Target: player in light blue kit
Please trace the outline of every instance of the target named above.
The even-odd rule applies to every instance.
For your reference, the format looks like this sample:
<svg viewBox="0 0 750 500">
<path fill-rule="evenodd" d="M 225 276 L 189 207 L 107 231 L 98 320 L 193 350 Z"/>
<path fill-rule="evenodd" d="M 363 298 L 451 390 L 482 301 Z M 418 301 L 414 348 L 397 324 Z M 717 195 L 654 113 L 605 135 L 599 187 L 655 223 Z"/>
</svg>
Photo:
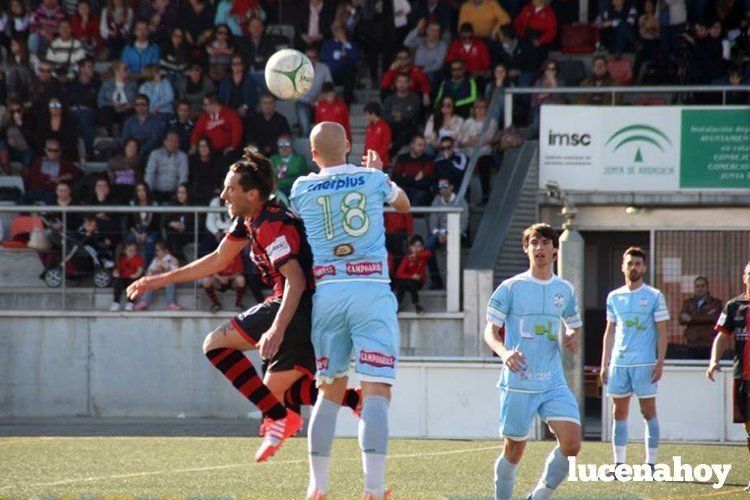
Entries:
<svg viewBox="0 0 750 500">
<path fill-rule="evenodd" d="M 629 247 L 623 255 L 622 269 L 626 285 L 609 293 L 606 301 L 607 323 L 603 341 L 603 350 L 600 376 L 602 383 L 608 385 L 607 392 L 613 403 L 613 444 L 614 460 L 616 464 L 626 463 L 627 421 L 631 394 L 639 398 L 641 412 L 645 421 L 646 463 L 652 465 L 656 464 L 659 438 L 659 428 L 656 412 L 657 383 L 661 377 L 668 341 L 666 326 L 669 314 L 663 294 L 658 290 L 643 283 L 643 276 L 646 271 L 646 253 L 638 247 Z"/>
<path fill-rule="evenodd" d="M 491 297 L 487 309 L 487 324 L 484 335 L 485 341 L 504 363 L 499 384 L 500 394 L 500 431 L 504 439 L 504 450 L 495 463 L 495 499 L 511 499 L 517 473 L 517 469 L 525 448 L 534 416 L 538 414 L 556 436 L 558 445 L 548 456 L 543 473 L 531 496 L 535 499 L 548 498 L 566 477 L 568 470 L 568 457 L 578 455 L 581 442 L 580 412 L 575 398 L 566 383 L 561 362 L 559 340 L 572 352 L 577 352 L 581 323 L 574 287 L 568 282 L 554 275 L 552 267 L 558 251 L 559 241 L 555 230 L 547 224 L 535 224 L 526 229 L 522 236 L 523 248 L 529 259 L 530 269 L 501 283 Z"/>
<path fill-rule="evenodd" d="M 385 462 L 388 438 L 388 409 L 399 350 L 399 335 L 396 300 L 390 288 L 382 208 L 386 202 L 400 212 L 409 212 L 409 199 L 382 171 L 382 162 L 374 151 L 367 151 L 366 168 L 345 164 L 349 146 L 344 128 L 334 122 L 322 122 L 315 126 L 310 135 L 313 159 L 321 169 L 320 173 L 299 178 L 291 188 L 290 203 L 303 220 L 313 255 L 313 272 L 316 282 L 312 316 L 312 340 L 317 362 L 317 380 L 324 397 L 318 399 L 312 412 L 308 433 L 311 474 L 307 498 L 322 499 L 327 493 L 331 450 L 338 411 L 346 388 L 350 359 L 354 353 L 355 369 L 361 381 L 363 403 L 359 428 L 359 436 L 365 479 L 364 498 L 385 499 Z"/>
</svg>

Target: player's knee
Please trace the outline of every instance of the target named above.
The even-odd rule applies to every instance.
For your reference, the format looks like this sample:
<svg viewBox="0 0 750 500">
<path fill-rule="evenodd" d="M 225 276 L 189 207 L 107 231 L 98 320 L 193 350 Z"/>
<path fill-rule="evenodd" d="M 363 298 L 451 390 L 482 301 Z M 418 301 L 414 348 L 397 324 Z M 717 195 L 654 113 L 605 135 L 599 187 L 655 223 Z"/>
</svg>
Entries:
<svg viewBox="0 0 750 500">
<path fill-rule="evenodd" d="M 580 439 L 573 439 L 568 441 L 560 443 L 560 449 L 563 455 L 568 456 L 577 456 L 580 451 L 581 447 L 581 443 Z"/>
<path fill-rule="evenodd" d="M 208 288 L 212 286 L 212 278 L 210 277 L 206 277 L 201 280 L 202 286 L 204 288 Z"/>
<path fill-rule="evenodd" d="M 655 408 L 653 409 L 642 409 L 641 411 L 642 415 L 645 420 L 650 420 L 656 417 L 656 410 Z"/>
<path fill-rule="evenodd" d="M 375 382 L 362 382 L 361 386 L 362 388 L 362 398 L 373 397 L 382 397 L 390 400 L 391 396 L 391 386 L 387 384 Z"/>
<path fill-rule="evenodd" d="M 628 409 L 629 408 L 621 406 L 615 405 L 614 404 L 612 412 L 614 420 L 626 420 L 628 417 Z"/>
<path fill-rule="evenodd" d="M 526 441 L 517 441 L 510 439 L 506 438 L 504 445 L 503 454 L 504 458 L 513 464 L 517 464 L 521 461 L 525 447 Z"/>
<path fill-rule="evenodd" d="M 212 350 L 221 347 L 217 342 L 218 336 L 215 330 L 206 335 L 202 347 L 204 354 L 206 354 Z"/>
</svg>

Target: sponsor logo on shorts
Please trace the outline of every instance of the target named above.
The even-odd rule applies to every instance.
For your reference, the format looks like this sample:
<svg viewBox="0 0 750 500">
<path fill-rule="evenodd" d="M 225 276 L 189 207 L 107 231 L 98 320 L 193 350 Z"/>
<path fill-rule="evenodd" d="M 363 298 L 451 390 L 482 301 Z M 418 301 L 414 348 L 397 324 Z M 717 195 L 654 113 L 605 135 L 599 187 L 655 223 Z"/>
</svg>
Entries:
<svg viewBox="0 0 750 500">
<path fill-rule="evenodd" d="M 327 357 L 316 358 L 316 364 L 317 370 L 321 371 L 323 370 L 327 370 L 329 365 L 329 358 Z"/>
<path fill-rule="evenodd" d="M 341 244 L 334 247 L 333 252 L 335 256 L 340 257 L 345 257 L 351 255 L 354 251 L 353 245 L 347 244 Z"/>
<path fill-rule="evenodd" d="M 346 263 L 346 271 L 348 275 L 363 275 L 382 274 L 382 262 L 359 262 L 357 263 Z"/>
<path fill-rule="evenodd" d="M 394 368 L 395 364 L 395 356 L 389 356 L 378 352 L 360 351 L 359 356 L 359 363 L 364 364 L 368 364 L 372 366 L 379 367 L 385 367 Z"/>
<path fill-rule="evenodd" d="M 328 265 L 324 266 L 317 266 L 313 267 L 313 275 L 315 279 L 321 279 L 327 275 L 331 275 L 331 276 L 335 275 L 335 267 L 332 265 Z"/>
</svg>

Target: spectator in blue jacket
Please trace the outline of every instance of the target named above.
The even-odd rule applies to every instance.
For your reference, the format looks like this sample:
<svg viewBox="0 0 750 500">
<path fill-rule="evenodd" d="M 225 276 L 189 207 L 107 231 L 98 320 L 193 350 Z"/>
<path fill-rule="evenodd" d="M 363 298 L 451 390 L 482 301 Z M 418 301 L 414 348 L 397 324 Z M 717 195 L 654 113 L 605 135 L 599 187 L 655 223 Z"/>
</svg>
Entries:
<svg viewBox="0 0 750 500">
<path fill-rule="evenodd" d="M 116 61 L 113 65 L 113 76 L 105 81 L 99 91 L 97 98 L 97 104 L 100 114 L 100 119 L 107 129 L 110 135 L 115 135 L 113 126 L 115 123 L 119 126 L 123 124 L 125 119 L 132 113 L 137 92 L 137 86 L 136 82 L 128 78 L 128 71 L 126 65 L 123 61 Z"/>
<path fill-rule="evenodd" d="M 144 21 L 137 21 L 134 28 L 135 39 L 133 43 L 126 46 L 123 51 L 121 59 L 126 63 L 128 70 L 132 73 L 134 77 L 139 78 L 144 67 L 151 65 L 158 65 L 160 61 L 160 50 L 159 46 L 149 41 L 148 24 Z"/>
<path fill-rule="evenodd" d="M 324 42 L 321 48 L 320 59 L 329 67 L 335 84 L 344 86 L 344 99 L 348 104 L 352 102 L 355 81 L 357 61 L 359 57 L 358 51 L 354 45 L 348 41 L 346 31 L 340 24 L 334 24 L 331 28 L 332 38 Z"/>
<path fill-rule="evenodd" d="M 145 67 L 143 73 L 146 80 L 140 87 L 139 93 L 145 95 L 149 98 L 150 106 L 149 112 L 158 116 L 166 123 L 170 120 L 173 114 L 174 92 L 171 84 L 168 79 L 163 78 L 159 65 L 150 65 Z"/>
<path fill-rule="evenodd" d="M 219 82 L 218 91 L 218 95 L 222 104 L 236 110 L 241 118 L 245 118 L 249 112 L 254 111 L 256 107 L 258 98 L 258 91 L 254 79 L 249 75 L 242 56 L 236 53 L 231 60 L 231 74 L 226 76 Z"/>
<path fill-rule="evenodd" d="M 142 157 L 148 157 L 149 153 L 158 147 L 162 139 L 165 127 L 164 122 L 158 117 L 149 113 L 149 99 L 146 95 L 140 94 L 135 98 L 135 114 L 129 117 L 124 123 L 121 138 L 123 143 L 133 137 L 139 144 Z"/>
</svg>

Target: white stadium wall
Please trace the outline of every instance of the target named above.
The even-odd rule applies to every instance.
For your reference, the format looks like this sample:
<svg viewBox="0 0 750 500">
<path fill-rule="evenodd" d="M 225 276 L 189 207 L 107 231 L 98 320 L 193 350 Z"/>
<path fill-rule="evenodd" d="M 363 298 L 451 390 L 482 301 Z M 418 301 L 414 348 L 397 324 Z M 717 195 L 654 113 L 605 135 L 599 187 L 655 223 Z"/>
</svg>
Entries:
<svg viewBox="0 0 750 500">
<path fill-rule="evenodd" d="M 71 314 L 62 316 L 43 312 L 31 317 L 5 311 L 0 316 L 0 417 L 94 416 L 99 417 L 200 417 L 245 418 L 250 407 L 212 367 L 202 354 L 201 346 L 205 333 L 217 325 L 216 317 L 161 317 L 157 314 L 84 316 Z M 409 358 L 401 362 L 391 410 L 391 432 L 398 437 L 459 438 L 496 438 L 498 425 L 498 394 L 495 386 L 500 364 L 494 359 L 449 359 Z M 660 388 L 658 408 L 662 438 L 667 441 L 744 441 L 742 427 L 731 423 L 731 372 L 725 369 L 714 385 L 705 380 L 702 366 L 667 366 Z M 338 428 L 339 435 L 356 435 L 356 420 L 350 411 L 341 411 Z M 642 439 L 642 423 L 635 400 L 631 406 L 630 435 L 633 440 Z M 604 428 L 610 429 L 609 417 L 605 417 Z"/>
</svg>

